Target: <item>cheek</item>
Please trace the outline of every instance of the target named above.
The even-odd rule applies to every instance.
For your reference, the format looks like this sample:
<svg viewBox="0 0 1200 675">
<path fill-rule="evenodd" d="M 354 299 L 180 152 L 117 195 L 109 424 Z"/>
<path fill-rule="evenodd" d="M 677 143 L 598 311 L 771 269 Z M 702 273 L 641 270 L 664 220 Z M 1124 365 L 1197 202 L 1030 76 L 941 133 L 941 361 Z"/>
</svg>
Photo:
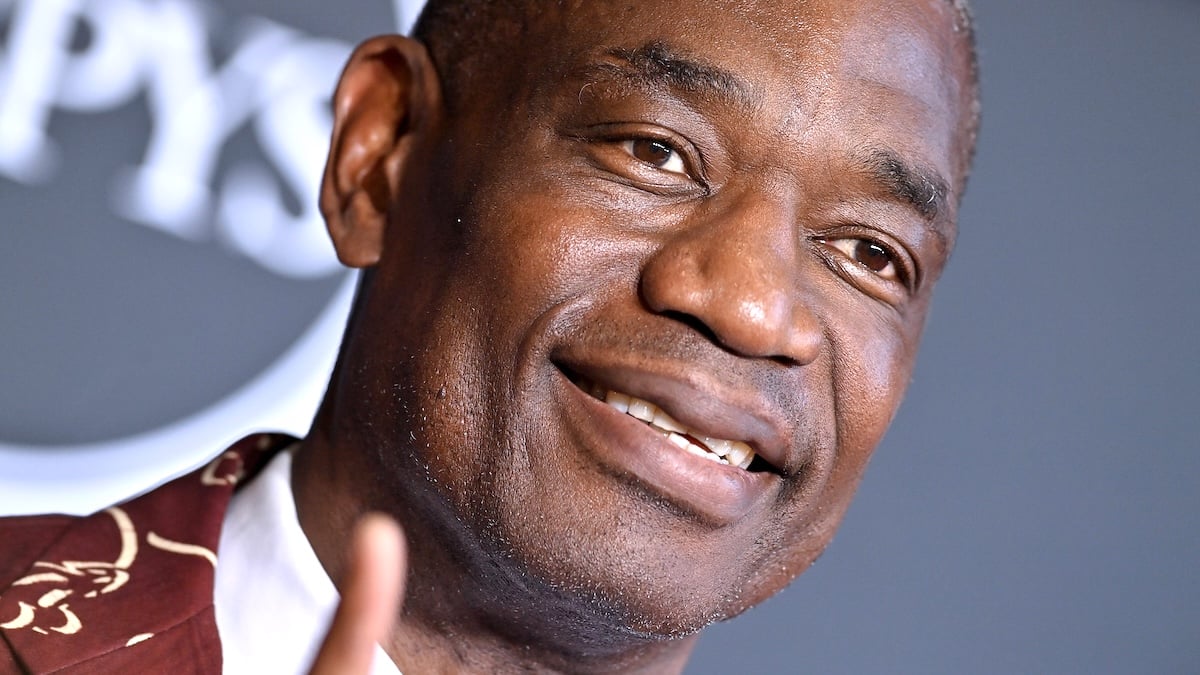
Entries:
<svg viewBox="0 0 1200 675">
<path fill-rule="evenodd" d="M 901 400 L 911 373 L 911 350 L 906 340 L 896 338 L 894 333 L 874 335 L 862 344 L 862 349 L 853 356 L 840 363 L 841 405 L 857 422 L 852 426 L 863 431 L 874 431 L 873 436 L 878 439 L 892 419 Z M 851 432 L 856 429 L 843 430 Z"/>
<path fill-rule="evenodd" d="M 919 323 L 914 326 L 891 321 L 869 321 L 863 320 L 844 327 L 838 334 L 843 338 L 836 340 L 833 378 L 837 430 L 839 440 L 834 472 L 833 488 L 838 491 L 840 500 L 848 501 L 873 451 L 883 437 L 899 406 L 910 377 L 919 335 Z"/>
<path fill-rule="evenodd" d="M 480 277 L 484 284 L 478 292 L 487 294 L 498 312 L 539 312 L 568 302 L 591 301 L 608 296 L 620 289 L 636 292 L 640 245 L 608 210 L 581 200 L 567 189 L 551 184 L 534 184 L 507 191 L 493 200 L 476 205 L 470 215 L 477 235 L 470 244 L 470 258 L 491 272 Z"/>
</svg>

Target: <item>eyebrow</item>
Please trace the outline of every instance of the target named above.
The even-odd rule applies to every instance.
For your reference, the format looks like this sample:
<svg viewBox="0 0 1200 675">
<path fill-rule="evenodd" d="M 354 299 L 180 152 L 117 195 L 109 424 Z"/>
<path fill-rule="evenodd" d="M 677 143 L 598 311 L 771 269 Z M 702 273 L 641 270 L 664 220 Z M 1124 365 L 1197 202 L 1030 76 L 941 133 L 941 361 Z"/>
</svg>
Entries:
<svg viewBox="0 0 1200 675">
<path fill-rule="evenodd" d="M 591 78 L 617 78 L 646 87 L 666 86 L 698 97 L 719 99 L 749 110 L 756 110 L 761 104 L 761 98 L 746 81 L 729 71 L 682 54 L 660 41 L 654 41 L 637 48 L 612 48 L 603 53 L 610 59 L 587 65 L 586 72 Z"/>
<path fill-rule="evenodd" d="M 909 163 L 892 149 L 878 148 L 859 156 L 856 160 L 864 171 L 892 197 L 910 206 L 926 220 L 932 223 L 945 211 L 949 190 L 947 182 L 934 170 Z"/>
</svg>

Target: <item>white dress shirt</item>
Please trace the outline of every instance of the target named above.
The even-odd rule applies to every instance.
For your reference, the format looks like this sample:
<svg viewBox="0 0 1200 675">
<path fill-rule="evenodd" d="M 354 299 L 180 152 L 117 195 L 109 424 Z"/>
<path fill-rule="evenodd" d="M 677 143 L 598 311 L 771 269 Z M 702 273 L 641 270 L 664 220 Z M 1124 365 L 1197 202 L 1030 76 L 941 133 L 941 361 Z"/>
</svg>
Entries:
<svg viewBox="0 0 1200 675">
<path fill-rule="evenodd" d="M 339 601 L 339 594 L 317 558 L 299 524 L 290 481 L 290 449 L 278 453 L 253 481 L 241 488 L 231 500 L 220 537 L 214 589 L 216 622 L 221 640 L 225 675 L 306 674 L 322 640 Z M 377 644 L 371 675 L 400 675 L 400 671 Z"/>
</svg>

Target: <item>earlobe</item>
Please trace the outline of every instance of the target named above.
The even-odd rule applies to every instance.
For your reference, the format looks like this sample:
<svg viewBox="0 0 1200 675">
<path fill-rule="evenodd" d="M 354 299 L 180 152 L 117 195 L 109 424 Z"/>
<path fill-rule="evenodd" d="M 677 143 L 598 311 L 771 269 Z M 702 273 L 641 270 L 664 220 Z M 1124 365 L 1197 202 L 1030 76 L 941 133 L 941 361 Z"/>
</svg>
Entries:
<svg viewBox="0 0 1200 675">
<path fill-rule="evenodd" d="M 323 179 L 320 205 L 339 260 L 346 265 L 359 268 L 373 266 L 381 257 L 390 206 L 394 201 L 415 140 L 434 124 L 441 111 L 440 89 L 434 67 L 423 44 L 398 35 L 373 38 L 360 45 L 353 53 L 343 73 L 334 96 L 334 125 L 329 155 Z"/>
</svg>

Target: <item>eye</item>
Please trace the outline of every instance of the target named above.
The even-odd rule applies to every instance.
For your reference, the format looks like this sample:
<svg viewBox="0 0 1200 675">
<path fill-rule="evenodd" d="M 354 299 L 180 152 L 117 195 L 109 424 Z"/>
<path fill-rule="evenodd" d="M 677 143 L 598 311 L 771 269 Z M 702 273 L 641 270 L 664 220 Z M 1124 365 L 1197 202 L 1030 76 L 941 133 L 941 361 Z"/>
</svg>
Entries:
<svg viewBox="0 0 1200 675">
<path fill-rule="evenodd" d="M 903 282 L 904 271 L 898 261 L 899 257 L 888 247 L 876 241 L 863 238 L 824 239 L 826 244 L 839 251 L 847 257 L 878 276 L 890 281 Z"/>
<path fill-rule="evenodd" d="M 699 150 L 685 135 L 658 125 L 636 122 L 621 122 L 593 125 L 572 136 L 572 140 L 581 142 L 586 152 L 583 156 L 593 168 L 599 170 L 597 177 L 649 194 L 671 199 L 692 199 L 707 195 L 708 187 L 704 172 L 704 158 Z"/>
<path fill-rule="evenodd" d="M 661 140 L 644 138 L 627 140 L 621 144 L 623 149 L 636 159 L 663 171 L 687 176 L 687 168 L 681 154 L 668 143 Z"/>
</svg>

